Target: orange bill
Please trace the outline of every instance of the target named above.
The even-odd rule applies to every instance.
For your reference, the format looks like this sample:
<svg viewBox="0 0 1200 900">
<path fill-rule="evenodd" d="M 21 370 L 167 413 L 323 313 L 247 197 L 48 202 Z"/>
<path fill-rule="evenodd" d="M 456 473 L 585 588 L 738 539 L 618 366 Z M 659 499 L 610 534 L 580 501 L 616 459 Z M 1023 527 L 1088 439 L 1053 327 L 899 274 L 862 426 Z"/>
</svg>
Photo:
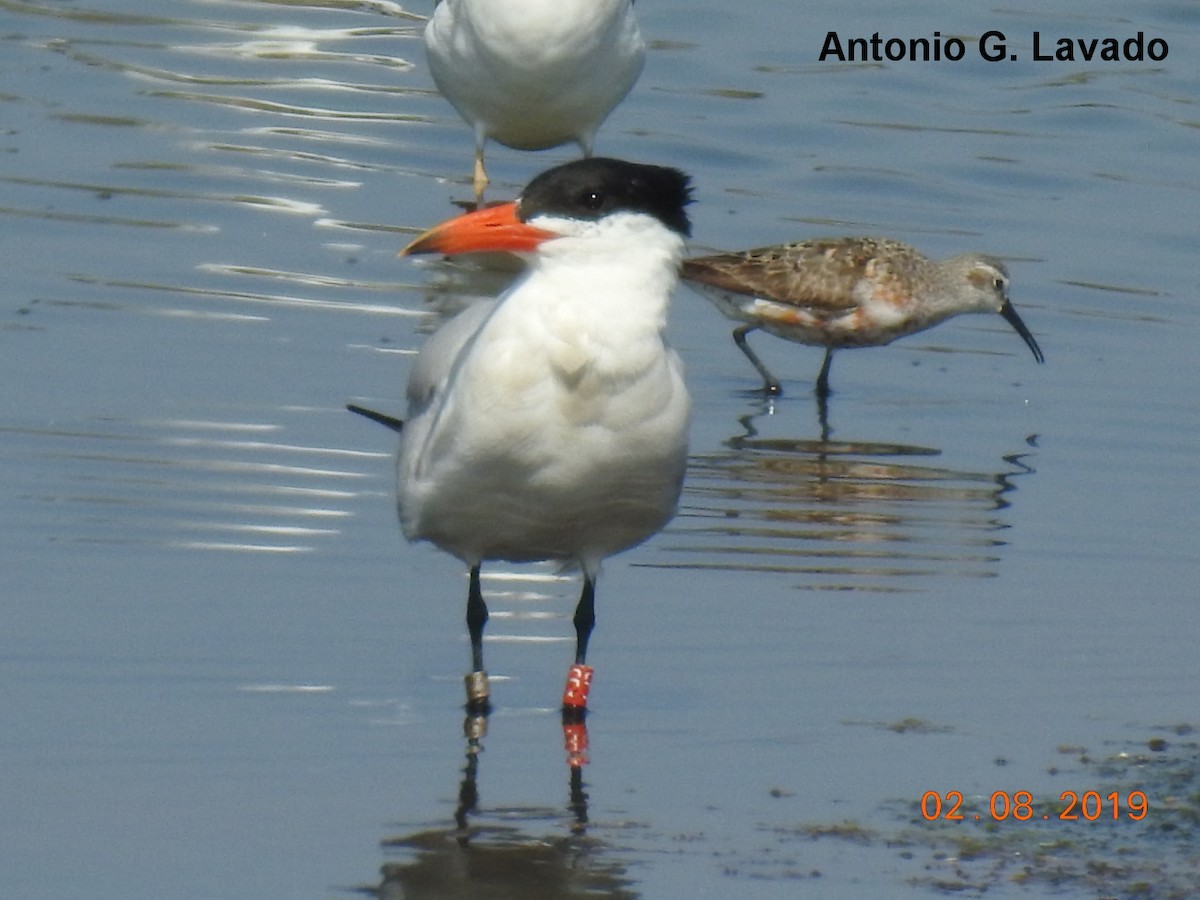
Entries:
<svg viewBox="0 0 1200 900">
<path fill-rule="evenodd" d="M 431 228 L 400 251 L 400 255 L 411 255 L 427 253 L 455 254 L 492 251 L 531 252 L 545 241 L 561 235 L 533 227 L 521 221 L 517 215 L 517 201 L 512 201 L 490 206 L 456 217 Z"/>
</svg>

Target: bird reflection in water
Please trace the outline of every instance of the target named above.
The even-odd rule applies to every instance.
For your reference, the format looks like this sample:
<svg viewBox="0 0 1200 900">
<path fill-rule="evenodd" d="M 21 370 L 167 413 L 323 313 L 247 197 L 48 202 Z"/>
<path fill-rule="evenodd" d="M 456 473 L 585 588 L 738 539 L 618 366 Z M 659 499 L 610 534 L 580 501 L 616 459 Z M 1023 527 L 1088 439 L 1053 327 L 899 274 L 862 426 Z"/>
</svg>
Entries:
<svg viewBox="0 0 1200 900">
<path fill-rule="evenodd" d="M 1028 461 L 1036 447 L 1036 435 L 1026 438 L 1023 450 L 1001 454 L 997 468 L 975 472 L 936 464 L 942 451 L 935 447 L 882 442 L 766 437 L 759 434 L 754 421 L 770 413 L 768 399 L 755 413 L 740 420 L 745 431 L 729 439 L 723 451 L 692 455 L 680 512 L 659 548 L 676 559 L 653 564 L 660 567 L 801 575 L 800 586 L 812 590 L 901 592 L 921 576 L 994 577 L 1006 542 L 1000 534 L 1010 527 L 1005 512 L 1020 479 L 1035 473 Z"/>
<path fill-rule="evenodd" d="M 386 851 L 406 859 L 384 864 L 380 885 L 362 891 L 383 900 L 479 900 L 565 900 L 588 897 L 632 900 L 638 896 L 625 874 L 625 866 L 607 853 L 610 848 L 588 831 L 588 797 L 582 773 L 586 759 L 587 731 L 583 722 L 563 722 L 569 774 L 569 801 L 565 810 L 536 808 L 488 810 L 480 807 L 480 761 L 487 724 L 486 716 L 468 714 L 464 724 L 466 751 L 453 826 L 427 829 L 383 841 Z M 567 832 L 549 837 L 532 832 L 549 824 L 563 826 Z"/>
</svg>

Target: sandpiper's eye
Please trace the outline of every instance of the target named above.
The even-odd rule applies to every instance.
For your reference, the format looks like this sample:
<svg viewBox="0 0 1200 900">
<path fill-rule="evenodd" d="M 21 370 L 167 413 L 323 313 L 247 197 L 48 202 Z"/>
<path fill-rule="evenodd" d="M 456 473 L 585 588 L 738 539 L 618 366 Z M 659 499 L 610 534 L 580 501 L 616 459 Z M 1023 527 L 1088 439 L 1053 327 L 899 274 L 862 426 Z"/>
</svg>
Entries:
<svg viewBox="0 0 1200 900">
<path fill-rule="evenodd" d="M 993 286 L 995 290 L 1000 291 L 1005 291 L 1007 284 L 1005 279 L 999 276 L 993 279 Z"/>
</svg>

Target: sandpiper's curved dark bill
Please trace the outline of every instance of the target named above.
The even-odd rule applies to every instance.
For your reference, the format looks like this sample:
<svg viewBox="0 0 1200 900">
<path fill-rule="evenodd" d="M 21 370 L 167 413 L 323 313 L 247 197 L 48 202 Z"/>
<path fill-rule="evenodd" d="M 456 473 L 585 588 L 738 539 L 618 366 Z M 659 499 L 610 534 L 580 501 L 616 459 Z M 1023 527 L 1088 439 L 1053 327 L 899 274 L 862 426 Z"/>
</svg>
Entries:
<svg viewBox="0 0 1200 900">
<path fill-rule="evenodd" d="M 467 615 L 474 669 L 468 677 L 468 705 L 485 711 L 489 697 L 482 656 L 482 634 L 488 616 L 479 579 L 484 561 L 560 560 L 583 570 L 583 590 L 575 613 L 576 653 L 563 700 L 565 709 L 584 710 L 592 674 L 585 657 L 594 620 L 595 585 L 603 559 L 643 542 L 674 516 L 686 463 L 689 400 L 678 359 L 662 335 L 689 225 L 685 209 L 690 200 L 687 176 L 674 169 L 593 157 L 560 166 L 534 178 L 517 201 L 469 213 L 431 229 L 407 247 L 405 253 L 511 250 L 530 255 L 525 274 L 498 299 L 469 307 L 432 336 L 413 365 L 408 382 L 409 411 L 400 433 L 398 504 L 403 531 L 410 541 L 429 541 L 462 560 L 470 570 Z"/>
<path fill-rule="evenodd" d="M 764 248 L 686 259 L 681 276 L 729 318 L 742 324 L 732 332 L 736 343 L 762 376 L 766 393 L 779 394 L 780 384 L 745 341 L 748 333 L 758 328 L 790 341 L 827 348 L 815 389 L 819 397 L 829 395 L 828 377 L 833 351 L 840 348 L 881 346 L 964 313 L 999 313 L 1023 339 L 1039 363 L 1044 361 L 1043 351 L 1008 299 L 1009 277 L 1004 265 L 994 257 L 971 253 L 940 261 L 931 260 L 909 245 L 888 239 L 868 237 L 839 237 L 803 241 Z"/>
<path fill-rule="evenodd" d="M 488 182 L 482 158 L 488 138 L 517 149 L 540 150 L 575 141 L 585 156 L 590 156 L 597 128 L 634 86 L 644 66 L 645 46 L 635 15 L 632 0 L 439 0 L 423 34 L 427 59 L 436 86 L 475 132 L 474 192 L 479 199 Z"/>
</svg>

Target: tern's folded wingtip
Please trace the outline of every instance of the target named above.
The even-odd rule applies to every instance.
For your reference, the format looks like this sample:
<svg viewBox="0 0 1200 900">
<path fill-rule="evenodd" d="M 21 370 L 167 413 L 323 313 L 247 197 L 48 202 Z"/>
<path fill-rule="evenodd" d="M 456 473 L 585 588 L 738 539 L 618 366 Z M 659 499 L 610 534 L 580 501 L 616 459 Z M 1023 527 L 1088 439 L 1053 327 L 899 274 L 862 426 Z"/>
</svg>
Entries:
<svg viewBox="0 0 1200 900">
<path fill-rule="evenodd" d="M 403 428 L 403 420 L 388 415 L 356 404 L 348 403 L 345 408 L 351 412 L 359 415 L 385 426 L 395 432 L 400 433 Z"/>
</svg>

